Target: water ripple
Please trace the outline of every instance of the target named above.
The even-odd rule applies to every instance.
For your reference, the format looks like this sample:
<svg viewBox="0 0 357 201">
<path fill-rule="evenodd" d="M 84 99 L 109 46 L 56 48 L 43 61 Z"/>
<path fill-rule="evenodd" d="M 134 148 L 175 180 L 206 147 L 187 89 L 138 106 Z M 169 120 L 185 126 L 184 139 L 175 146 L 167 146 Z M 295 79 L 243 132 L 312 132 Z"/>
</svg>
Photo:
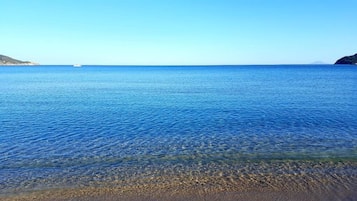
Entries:
<svg viewBox="0 0 357 201">
<path fill-rule="evenodd" d="M 279 163 L 273 167 L 268 166 L 254 167 L 261 161 L 268 163 L 276 160 L 341 161 L 357 161 L 357 101 L 356 88 L 353 84 L 357 76 L 356 68 L 333 69 L 329 67 L 313 69 L 305 68 L 238 67 L 232 68 L 182 68 L 149 68 L 150 70 L 139 68 L 115 68 L 103 70 L 97 66 L 79 71 L 58 67 L 49 72 L 35 68 L 28 72 L 14 71 L 1 68 L 0 73 L 6 73 L 6 78 L 0 80 L 0 189 L 10 189 L 20 187 L 32 188 L 35 182 L 51 186 L 91 182 L 124 174 L 131 175 L 123 178 L 132 178 L 136 174 L 142 176 L 152 166 L 152 173 L 168 170 L 183 172 L 206 171 L 210 166 L 225 172 L 238 167 L 237 171 L 257 174 L 272 171 L 292 174 L 317 170 L 312 167 L 297 169 L 284 166 L 292 164 Z M 344 174 L 357 174 L 353 170 L 346 168 Z M 333 170 L 330 177 L 336 177 L 337 172 Z M 320 171 L 329 171 L 329 167 Z"/>
</svg>

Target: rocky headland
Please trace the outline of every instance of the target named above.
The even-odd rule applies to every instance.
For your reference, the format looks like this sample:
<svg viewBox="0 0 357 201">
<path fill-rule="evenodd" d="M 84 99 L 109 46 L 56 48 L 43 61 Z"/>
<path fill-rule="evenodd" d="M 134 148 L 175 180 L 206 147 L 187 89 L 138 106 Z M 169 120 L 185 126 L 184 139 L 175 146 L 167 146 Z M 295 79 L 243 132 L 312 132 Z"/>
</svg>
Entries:
<svg viewBox="0 0 357 201">
<path fill-rule="evenodd" d="M 341 59 L 337 60 L 335 64 L 345 64 L 356 65 L 357 63 L 357 54 L 354 54 L 356 55 L 342 57 Z"/>
<path fill-rule="evenodd" d="M 27 61 L 23 61 L 12 58 L 4 55 L 0 55 L 0 66 L 3 65 L 38 65 L 38 64 L 33 62 Z"/>
</svg>

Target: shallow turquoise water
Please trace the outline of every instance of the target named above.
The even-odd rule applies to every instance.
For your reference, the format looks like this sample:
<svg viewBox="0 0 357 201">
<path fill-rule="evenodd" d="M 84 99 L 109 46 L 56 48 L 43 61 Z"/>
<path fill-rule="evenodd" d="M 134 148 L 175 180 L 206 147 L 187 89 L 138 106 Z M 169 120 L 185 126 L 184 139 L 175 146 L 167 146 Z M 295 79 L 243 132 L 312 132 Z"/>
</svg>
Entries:
<svg viewBox="0 0 357 201">
<path fill-rule="evenodd" d="M 106 175 L 114 169 L 139 171 L 149 167 L 164 167 L 182 166 L 188 169 L 204 164 L 214 163 L 232 166 L 249 161 L 267 161 L 275 159 L 338 160 L 342 159 L 357 160 L 357 67 L 353 66 L 247 66 L 151 67 L 86 66 L 79 68 L 64 66 L 18 67 L 0 67 L 0 192 L 28 185 L 29 181 L 47 180 L 43 185 L 52 186 L 76 185 L 76 178 L 86 178 L 85 182 L 93 181 L 93 175 Z M 27 188 L 37 188 L 32 185 Z"/>
</svg>

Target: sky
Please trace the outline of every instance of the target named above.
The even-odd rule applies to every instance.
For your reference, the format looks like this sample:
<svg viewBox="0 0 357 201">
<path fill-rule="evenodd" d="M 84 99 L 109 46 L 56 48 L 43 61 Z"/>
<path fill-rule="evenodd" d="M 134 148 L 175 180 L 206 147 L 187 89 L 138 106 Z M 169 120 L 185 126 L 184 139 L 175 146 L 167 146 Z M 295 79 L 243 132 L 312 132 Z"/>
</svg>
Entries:
<svg viewBox="0 0 357 201">
<path fill-rule="evenodd" d="M 44 64 L 80 64 L 123 65 L 194 65 L 267 64 L 307 64 L 315 62 L 333 63 L 340 57 L 357 53 L 357 9 L 357 0 L 194 0 L 0 0 L 1 9 L 0 16 L 0 53 L 21 60 L 28 60 Z"/>
</svg>

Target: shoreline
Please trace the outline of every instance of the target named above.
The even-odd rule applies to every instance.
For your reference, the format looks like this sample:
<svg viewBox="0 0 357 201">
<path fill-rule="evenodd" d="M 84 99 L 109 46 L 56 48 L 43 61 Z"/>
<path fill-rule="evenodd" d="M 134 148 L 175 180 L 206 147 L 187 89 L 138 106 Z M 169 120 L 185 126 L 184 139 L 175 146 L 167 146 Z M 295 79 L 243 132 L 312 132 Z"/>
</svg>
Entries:
<svg viewBox="0 0 357 201">
<path fill-rule="evenodd" d="M 11 193 L 0 195 L 0 200 L 7 201 L 16 201 L 37 200 L 44 201 L 55 200 L 59 201 L 70 200 L 86 200 L 90 201 L 99 200 L 109 201 L 114 200 L 134 201 L 143 200 L 151 200 L 162 201 L 171 200 L 175 201 L 184 200 L 203 200 L 207 201 L 220 200 L 242 200 L 249 201 L 264 200 L 268 201 L 279 200 L 297 200 L 301 201 L 336 200 L 342 200 L 347 201 L 357 197 L 357 181 L 356 162 L 337 163 L 328 162 L 324 163 L 309 163 L 279 164 L 273 172 L 258 172 L 250 171 L 246 172 L 239 170 L 230 170 L 224 171 L 215 169 L 208 173 L 203 171 L 174 173 L 170 172 L 162 173 L 158 175 L 152 174 L 132 176 L 131 178 L 93 183 L 88 186 L 54 187 L 51 189 L 19 189 Z M 287 171 L 297 167 L 299 171 Z"/>
<path fill-rule="evenodd" d="M 25 63 L 11 64 L 6 64 L 2 63 L 1 65 L 0 63 L 0 66 L 40 66 L 40 64 L 34 63 Z"/>
<path fill-rule="evenodd" d="M 180 185 L 173 183 L 166 184 L 164 188 L 160 185 L 154 184 L 148 184 L 118 187 L 92 187 L 82 188 L 45 190 L 11 196 L 0 197 L 4 201 L 25 201 L 29 200 L 48 201 L 64 201 L 68 200 L 85 201 L 94 201 L 98 200 L 105 201 L 119 200 L 126 201 L 152 200 L 159 201 L 165 201 L 170 200 L 174 201 L 189 200 L 199 200 L 210 201 L 223 200 L 228 201 L 233 200 L 256 201 L 260 200 L 271 201 L 279 200 L 314 201 L 334 201 L 341 200 L 346 201 L 353 200 L 357 195 L 356 189 L 357 185 L 348 186 L 342 185 L 330 186 L 326 183 L 317 182 L 313 185 L 315 188 L 308 187 L 304 190 L 298 189 L 294 189 L 293 185 L 287 189 L 276 189 L 273 185 L 269 186 L 249 187 L 245 189 L 243 184 L 242 186 L 238 185 L 235 188 L 231 186 L 226 186 L 227 188 L 220 186 L 211 186 L 207 183 L 199 183 L 203 180 L 198 180 L 196 184 Z M 285 185 L 290 186 L 291 181 L 287 180 Z M 318 188 L 316 183 L 320 183 Z"/>
</svg>

